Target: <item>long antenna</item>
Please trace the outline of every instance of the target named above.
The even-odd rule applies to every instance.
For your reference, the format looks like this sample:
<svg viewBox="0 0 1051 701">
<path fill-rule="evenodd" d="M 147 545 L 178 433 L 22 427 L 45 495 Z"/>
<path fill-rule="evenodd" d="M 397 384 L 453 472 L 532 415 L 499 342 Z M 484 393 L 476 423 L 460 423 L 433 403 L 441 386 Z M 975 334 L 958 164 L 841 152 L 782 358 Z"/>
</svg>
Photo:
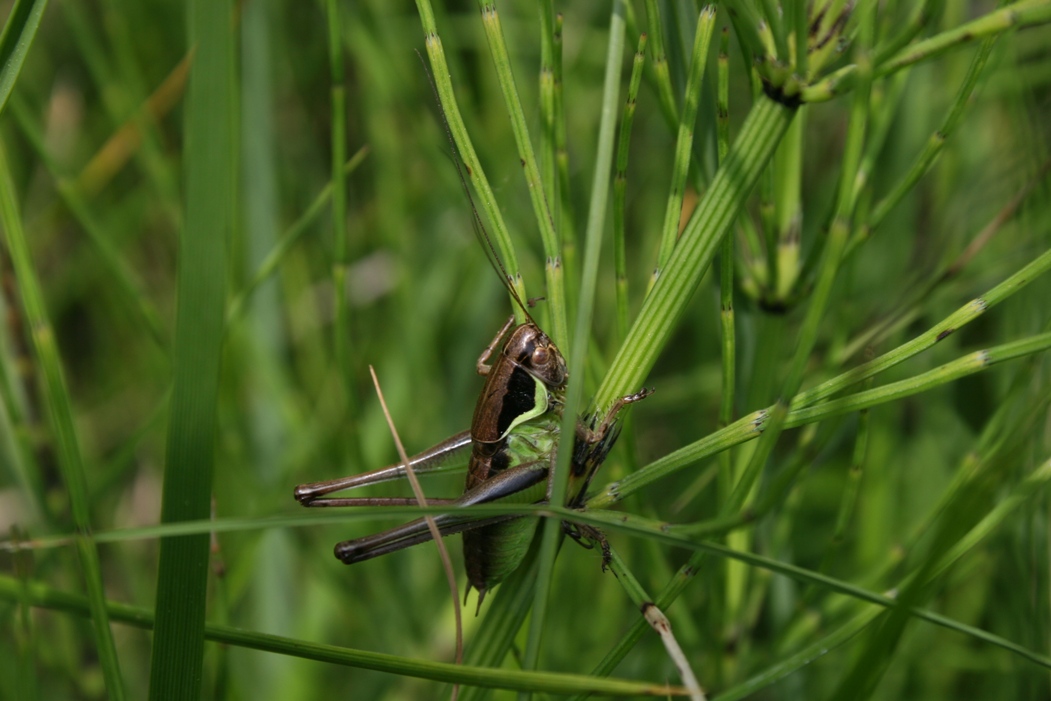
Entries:
<svg viewBox="0 0 1051 701">
<path fill-rule="evenodd" d="M 532 317 L 514 285 L 512 279 L 497 252 L 480 216 L 463 171 L 470 167 L 465 163 L 461 164 L 462 156 L 453 137 L 446 113 L 434 80 L 421 53 L 416 50 L 439 110 L 444 131 L 452 149 L 452 156 L 462 188 L 469 202 L 472 212 L 472 222 L 476 237 L 480 242 L 490 264 L 497 273 L 506 289 L 530 322 L 535 325 L 535 321 Z"/>
</svg>

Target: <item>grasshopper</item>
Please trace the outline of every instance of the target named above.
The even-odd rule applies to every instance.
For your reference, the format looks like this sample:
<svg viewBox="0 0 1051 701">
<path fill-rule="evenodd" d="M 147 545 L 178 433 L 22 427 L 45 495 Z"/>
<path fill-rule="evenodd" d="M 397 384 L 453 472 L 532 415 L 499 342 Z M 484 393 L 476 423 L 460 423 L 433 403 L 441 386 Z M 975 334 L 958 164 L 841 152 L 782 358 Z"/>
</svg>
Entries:
<svg viewBox="0 0 1051 701">
<path fill-rule="evenodd" d="M 453 436 L 409 459 L 410 467 L 421 475 L 441 468 L 470 452 L 465 492 L 458 499 L 428 499 L 429 504 L 463 506 L 485 503 L 546 503 L 550 493 L 549 480 L 558 444 L 568 370 L 561 352 L 532 319 L 513 328 L 514 316 L 510 317 L 478 359 L 477 370 L 486 380 L 476 406 L 471 429 Z M 526 517 L 469 518 L 454 512 L 434 517 L 443 536 L 462 532 L 467 585 L 479 591 L 479 606 L 487 591 L 513 572 L 526 556 L 538 519 Z M 623 407 L 647 397 L 652 390 L 645 389 L 617 400 L 601 419 L 588 425 L 578 419 L 566 506 L 581 508 L 590 482 L 620 433 L 615 418 Z M 406 477 L 404 465 L 397 464 L 367 473 L 326 481 L 299 485 L 295 490 L 295 499 L 307 507 L 416 505 L 414 498 L 327 497 L 334 492 Z M 360 562 L 432 539 L 424 520 L 420 519 L 373 535 L 337 543 L 334 555 L 346 564 Z M 601 539 L 601 535 L 592 531 L 581 532 L 567 526 L 567 531 L 575 538 Z M 506 342 L 491 365 L 489 361 L 504 337 Z"/>
<path fill-rule="evenodd" d="M 458 159 L 453 159 L 472 209 L 474 227 L 488 258 L 527 321 L 516 326 L 512 315 L 480 355 L 476 369 L 485 379 L 469 431 L 462 432 L 409 459 L 410 466 L 416 474 L 430 473 L 469 455 L 465 492 L 457 499 L 428 499 L 428 504 L 462 506 L 498 502 L 518 504 L 548 503 L 550 496 L 550 479 L 558 445 L 568 372 L 563 354 L 534 321 L 507 274 L 479 216 Z M 488 591 L 518 568 L 527 553 L 539 519 L 535 517 L 471 517 L 454 511 L 434 517 L 442 536 L 462 533 L 468 593 L 473 586 L 479 593 L 478 607 Z M 621 408 L 647 397 L 652 390 L 644 389 L 616 400 L 600 420 L 577 421 L 566 506 L 582 507 L 590 481 L 620 434 L 616 420 Z M 417 505 L 414 498 L 328 497 L 331 493 L 406 477 L 405 466 L 397 464 L 367 473 L 297 486 L 293 495 L 302 506 L 312 507 Z M 336 544 L 335 557 L 351 565 L 432 539 L 425 521 L 421 519 L 378 533 Z M 599 542 L 608 558 L 604 537 L 597 530 L 564 525 L 568 534 L 579 542 Z M 456 150 L 444 112 L 441 116 L 452 147 Z"/>
</svg>

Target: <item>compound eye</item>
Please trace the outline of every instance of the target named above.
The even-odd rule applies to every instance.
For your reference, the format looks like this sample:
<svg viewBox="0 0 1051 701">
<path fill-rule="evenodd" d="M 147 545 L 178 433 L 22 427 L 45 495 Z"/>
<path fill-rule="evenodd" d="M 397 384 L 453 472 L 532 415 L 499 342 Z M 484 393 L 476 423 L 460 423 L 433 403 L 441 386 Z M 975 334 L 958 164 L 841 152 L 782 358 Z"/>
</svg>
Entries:
<svg viewBox="0 0 1051 701">
<path fill-rule="evenodd" d="M 533 351 L 532 358 L 532 363 L 536 366 L 544 366 L 550 361 L 550 352 L 546 346 L 540 346 Z"/>
</svg>

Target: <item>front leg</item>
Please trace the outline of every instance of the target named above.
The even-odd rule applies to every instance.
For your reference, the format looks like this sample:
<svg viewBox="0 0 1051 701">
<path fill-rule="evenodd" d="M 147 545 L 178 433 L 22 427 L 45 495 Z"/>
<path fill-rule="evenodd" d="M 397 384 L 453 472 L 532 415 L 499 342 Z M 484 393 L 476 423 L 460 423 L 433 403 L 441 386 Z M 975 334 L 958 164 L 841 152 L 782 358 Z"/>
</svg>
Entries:
<svg viewBox="0 0 1051 701">
<path fill-rule="evenodd" d="M 626 406 L 641 400 L 650 395 L 653 390 L 644 388 L 636 393 L 622 397 L 615 401 L 601 421 L 596 424 L 597 416 L 591 420 L 590 425 L 578 420 L 576 425 L 573 454 L 566 504 L 572 508 L 580 507 L 583 502 L 592 479 L 613 446 L 619 432 L 616 421 L 618 413 Z"/>
<path fill-rule="evenodd" d="M 488 362 L 499 343 L 514 323 L 514 315 L 512 315 L 503 326 L 477 360 L 476 368 L 479 375 L 487 376 L 490 371 L 492 366 L 488 364 Z"/>
<path fill-rule="evenodd" d="M 577 423 L 577 440 L 589 445 L 593 445 L 601 442 L 615 423 L 617 415 L 625 406 L 642 400 L 652 394 L 652 389 L 644 388 L 635 393 L 618 398 L 609 409 L 600 423 L 594 429 L 580 422 Z"/>
</svg>

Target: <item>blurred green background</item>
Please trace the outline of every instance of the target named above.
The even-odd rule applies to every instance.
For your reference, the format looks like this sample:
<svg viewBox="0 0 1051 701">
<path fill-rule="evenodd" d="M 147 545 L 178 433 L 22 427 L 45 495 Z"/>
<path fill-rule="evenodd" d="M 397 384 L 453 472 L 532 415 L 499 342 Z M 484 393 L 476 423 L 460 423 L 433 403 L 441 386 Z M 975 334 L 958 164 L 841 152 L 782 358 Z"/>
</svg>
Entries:
<svg viewBox="0 0 1051 701">
<path fill-rule="evenodd" d="M 170 429 L 180 237 L 199 215 L 186 212 L 190 153 L 201 133 L 188 129 L 187 74 L 200 70 L 226 82 L 229 111 L 215 110 L 215 128 L 231 134 L 226 190 L 225 324 L 217 395 L 201 416 L 215 416 L 213 517 L 244 520 L 212 538 L 206 620 L 254 631 L 432 661 L 452 661 L 452 603 L 435 550 L 429 544 L 347 568 L 331 556 L 332 544 L 400 523 L 381 517 L 290 527 L 268 519 L 303 515 L 291 497 L 294 485 L 374 469 L 398 459 L 367 375 L 374 365 L 402 439 L 411 454 L 469 426 L 480 386 L 474 362 L 511 309 L 479 245 L 427 74 L 421 18 L 409 3 L 236 2 L 229 62 L 211 65 L 189 51 L 187 6 L 176 2 L 54 0 L 47 7 L 0 121 L 13 194 L 61 361 L 95 534 L 132 528 L 125 539 L 98 545 L 105 596 L 152 610 L 157 592 L 159 540 L 141 529 L 158 523 Z M 900 585 L 940 558 L 986 517 L 996 527 L 914 594 L 913 604 L 1013 641 L 1041 658 L 1034 661 L 965 633 L 910 618 L 883 617 L 755 694 L 754 698 L 1048 699 L 1048 499 L 1039 480 L 1016 501 L 1018 485 L 1049 457 L 1049 360 L 1044 352 L 870 410 L 861 429 L 856 412 L 781 435 L 757 490 L 798 469 L 771 511 L 730 538 L 729 544 L 876 592 Z M 804 389 L 904 343 L 1048 251 L 1051 237 L 1046 169 L 1051 119 L 1051 29 L 1036 25 L 993 42 L 972 94 L 957 97 L 979 48 L 973 40 L 874 82 L 859 208 L 850 225 L 860 247 L 845 257 L 804 378 Z M 813 289 L 842 174 L 852 95 L 801 108 L 798 154 L 779 152 L 735 226 L 736 419 L 777 400 Z M 713 557 L 667 614 L 702 684 L 715 695 L 775 667 L 868 609 L 854 596 Z M 72 534 L 71 500 L 45 377 L 21 307 L 27 294 L 5 251 L 0 525 L 14 540 Z M 82 561 L 72 546 L 43 544 L 19 554 L 0 550 L 0 680 L 0 699 L 110 698 L 92 624 L 67 612 L 19 605 L 19 581 L 84 593 Z M 620 443 L 595 481 L 596 488 L 717 430 L 722 390 L 718 263 L 707 274 L 645 384 L 657 392 L 637 407 Z M 544 295 L 544 255 L 505 104 L 476 5 L 453 1 L 434 8 L 461 111 L 517 248 L 529 295 Z M 572 322 L 597 145 L 610 18 L 607 4 L 555 4 L 562 19 L 562 83 L 568 168 L 561 233 L 578 246 L 566 269 Z M 435 682 L 208 642 L 204 649 L 204 698 L 433 698 L 448 691 Z M 540 668 L 586 675 L 640 614 L 593 551 L 566 544 L 557 563 Z M 629 319 L 637 313 L 654 270 L 677 137 L 659 103 L 651 56 L 637 99 L 624 201 Z M 1051 283 L 1040 279 L 926 353 L 876 378 L 876 385 L 911 378 L 970 352 L 1048 331 Z M 635 2 L 627 18 L 619 113 L 640 31 L 663 36 L 673 94 L 680 105 L 700 8 L 690 3 Z M 623 510 L 679 524 L 713 518 L 721 505 L 717 460 L 709 458 L 630 496 Z M 535 4 L 502 2 L 499 17 L 532 138 L 539 139 L 540 22 Z M 683 222 L 717 169 L 716 56 L 727 9 L 721 6 L 700 99 Z M 613 245 L 608 238 L 602 251 L 589 364 L 575 369 L 590 398 L 618 349 Z M 335 5 L 343 77 L 347 174 L 343 244 L 332 221 L 333 92 L 329 37 Z M 611 530 L 610 540 L 648 591 L 658 592 L 689 553 Z M 151 669 L 149 632 L 113 623 L 120 678 L 128 698 L 145 697 Z M 867 236 L 866 220 L 899 185 L 956 105 L 961 115 L 936 159 Z M 757 98 L 735 32 L 729 32 L 729 129 L 733 138 Z M 957 27 L 996 9 L 992 2 L 925 3 L 914 41 Z M 659 640 L 647 633 L 614 676 L 680 683 Z M 797 243 L 789 268 L 799 279 L 783 298 L 763 288 L 766 243 Z M 771 231 L 776 187 L 792 180 L 779 167 L 798 177 L 797 215 L 788 231 Z M 876 45 L 896 36 L 917 10 L 910 2 L 880 3 Z M 853 60 L 857 10 L 826 73 Z M 260 286 L 245 290 L 281 241 L 290 242 Z M 462 475 L 426 482 L 433 496 L 456 495 Z M 468 650 L 478 625 L 471 601 L 464 617 Z M 372 494 L 407 494 L 404 485 L 383 485 Z"/>
</svg>

